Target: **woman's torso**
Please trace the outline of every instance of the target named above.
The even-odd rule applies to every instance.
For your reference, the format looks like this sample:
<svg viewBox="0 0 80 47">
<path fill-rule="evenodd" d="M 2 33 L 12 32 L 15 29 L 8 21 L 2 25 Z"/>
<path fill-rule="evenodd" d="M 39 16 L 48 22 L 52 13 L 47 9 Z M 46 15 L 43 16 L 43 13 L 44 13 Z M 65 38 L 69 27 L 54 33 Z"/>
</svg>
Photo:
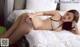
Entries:
<svg viewBox="0 0 80 47">
<path fill-rule="evenodd" d="M 43 25 L 37 29 L 41 29 L 45 30 L 43 29 L 50 30 L 54 30 L 59 31 L 63 28 L 60 26 L 62 22 L 60 20 L 58 21 L 57 22 L 55 18 L 54 20 L 56 21 L 51 20 L 51 18 L 49 18 L 43 21 Z"/>
<path fill-rule="evenodd" d="M 46 20 L 43 21 L 44 24 L 42 26 L 37 29 L 41 29 L 44 30 L 45 29 L 45 30 L 55 30 L 55 31 L 68 30 L 71 31 L 74 28 L 74 22 L 68 22 L 68 23 L 66 23 L 67 24 L 66 27 L 64 27 L 65 26 L 64 23 L 61 20 L 58 21 L 56 20 L 56 21 L 52 20 L 50 18 Z M 64 26 L 63 26 L 64 25 Z"/>
</svg>

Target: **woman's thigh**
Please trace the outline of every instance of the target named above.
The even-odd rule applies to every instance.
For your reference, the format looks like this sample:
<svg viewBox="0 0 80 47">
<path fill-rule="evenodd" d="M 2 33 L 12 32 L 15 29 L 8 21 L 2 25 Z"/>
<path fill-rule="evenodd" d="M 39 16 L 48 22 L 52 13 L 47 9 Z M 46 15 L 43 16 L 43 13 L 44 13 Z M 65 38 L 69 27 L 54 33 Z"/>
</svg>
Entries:
<svg viewBox="0 0 80 47">
<path fill-rule="evenodd" d="M 25 35 L 29 33 L 33 28 L 30 24 L 26 23 L 23 24 L 17 27 L 14 33 L 10 35 L 12 36 L 9 37 L 10 41 L 10 44 L 12 44 L 19 40 L 21 38 Z"/>
<path fill-rule="evenodd" d="M 30 22 L 30 19 L 28 17 L 24 17 L 21 19 L 21 21 L 18 27 L 18 30 L 23 31 L 22 33 L 27 33 L 32 30 L 33 28 L 32 24 L 28 22 Z M 27 21 L 27 20 L 29 20 Z M 25 18 L 26 18 L 26 19 Z M 25 20 L 24 19 L 25 19 Z"/>
</svg>

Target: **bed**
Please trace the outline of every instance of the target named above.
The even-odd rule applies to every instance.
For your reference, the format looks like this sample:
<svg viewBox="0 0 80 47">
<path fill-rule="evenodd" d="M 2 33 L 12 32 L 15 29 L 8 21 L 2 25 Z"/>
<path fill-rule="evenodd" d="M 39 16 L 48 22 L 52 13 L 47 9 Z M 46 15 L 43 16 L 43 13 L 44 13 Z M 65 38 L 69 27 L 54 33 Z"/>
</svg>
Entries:
<svg viewBox="0 0 80 47">
<path fill-rule="evenodd" d="M 27 39 L 30 47 L 80 47 L 79 43 L 80 44 L 80 35 L 76 35 L 68 31 L 62 30 L 61 32 L 49 31 L 49 30 L 33 30 L 28 35 L 25 35 L 27 41 Z M 41 5 L 41 9 L 40 6 L 37 5 L 36 6 L 33 5 L 38 4 L 36 3 L 38 1 L 36 0 L 36 2 L 33 1 L 33 0 L 27 0 L 27 2 L 26 3 L 23 3 L 21 5 L 20 8 L 17 8 L 15 4 L 15 9 L 13 9 L 14 7 L 13 7 L 14 5 L 13 4 L 15 3 L 11 3 L 13 6 L 12 7 L 11 10 L 7 11 L 8 12 L 6 17 L 7 17 L 7 21 L 9 21 L 10 23 L 14 23 L 20 15 L 24 13 L 34 13 L 39 11 L 48 11 L 48 10 L 55 10 L 56 9 L 56 5 L 57 5 L 56 3 L 53 3 L 53 0 L 47 0 L 47 3 L 51 3 L 50 6 L 54 6 L 54 7 L 49 7 L 49 6 L 46 6 L 46 8 L 45 7 L 43 7 L 44 5 L 43 6 L 41 5 L 40 0 L 38 0 L 39 2 L 38 3 L 39 5 Z M 50 18 L 48 16 L 42 16 L 42 17 L 40 17 L 40 19 L 44 20 L 48 18 Z M 61 11 L 61 10 L 59 11 L 62 16 L 66 12 L 66 10 L 65 11 Z M 77 25 L 78 25 L 78 28 L 80 32 L 80 18 L 79 21 Z M 28 4 L 26 5 L 26 8 L 23 9 L 23 7 L 21 7 L 21 6 L 24 6 L 25 4 Z M 26 0 L 23 1 L 23 0 L 21 0 L 21 2 L 25 2 Z M 14 0 L 10 2 L 15 2 Z M 46 2 L 44 0 L 43 3 L 45 2 L 46 5 Z M 15 1 L 20 3 L 19 1 Z M 52 3 L 55 5 L 51 5 Z M 8 9 L 11 7 L 8 7 Z M 30 3 L 32 3 L 32 5 Z M 8 6 L 10 5 L 8 4 Z M 35 35 L 36 33 L 37 35 Z M 39 31 L 37 32 L 37 31 Z M 8 1 L 9 2 L 9 1 Z M 49 2 L 50 1 L 50 2 Z M 49 7 L 49 8 L 48 7 Z M 50 38 L 50 39 L 49 39 Z"/>
<path fill-rule="evenodd" d="M 27 39 L 30 45 L 29 45 L 30 47 L 58 47 L 59 46 L 59 47 L 80 47 L 79 43 L 80 44 L 80 35 L 74 35 L 74 34 L 68 31 L 64 31 L 64 30 L 60 32 L 58 32 L 57 33 L 55 31 L 49 31 L 49 30 L 34 30 L 29 33 L 28 35 L 25 35 L 26 39 Z M 10 14 L 10 17 L 9 16 L 7 20 L 12 22 L 15 22 L 19 16 L 24 13 L 36 13 L 33 11 L 32 10 L 16 10 L 12 14 Z M 40 17 L 42 20 L 45 20 L 45 19 L 50 18 L 46 16 L 42 16 Z M 80 29 L 80 19 L 77 25 L 78 25 L 78 29 Z M 61 13 L 62 16 L 65 13 L 65 11 L 59 11 Z M 54 43 L 52 42 L 54 40 Z M 56 42 L 56 41 L 59 41 L 59 42 Z M 52 34 L 54 34 L 53 36 Z M 44 36 L 43 38 L 42 36 Z M 60 41 L 62 41 L 61 43 Z M 46 43 L 48 43 L 48 45 Z M 55 44 L 54 46 L 53 44 Z M 66 39 L 69 38 L 69 39 Z M 52 46 L 51 43 L 52 43 Z M 37 34 L 35 35 L 35 34 Z M 51 38 L 49 39 L 49 38 Z M 54 38 L 56 38 L 54 39 Z M 46 42 L 44 43 L 44 42 Z M 33 44 L 35 44 L 33 45 Z M 59 45 L 57 46 L 57 45 Z M 37 31 L 38 31 L 38 32 Z M 36 32 L 37 32 L 37 33 Z M 48 36 L 49 35 L 49 36 Z M 44 40 L 45 40 L 45 41 Z M 51 41 L 52 40 L 52 41 Z M 50 45 L 49 45 L 50 44 Z M 77 45 L 76 45 L 77 44 Z"/>
</svg>

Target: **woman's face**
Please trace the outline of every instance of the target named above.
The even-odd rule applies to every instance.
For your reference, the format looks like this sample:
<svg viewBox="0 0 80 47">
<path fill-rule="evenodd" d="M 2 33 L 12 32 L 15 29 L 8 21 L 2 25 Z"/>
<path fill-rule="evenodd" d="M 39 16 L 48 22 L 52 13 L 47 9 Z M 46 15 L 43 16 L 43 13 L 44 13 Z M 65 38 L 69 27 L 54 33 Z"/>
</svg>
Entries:
<svg viewBox="0 0 80 47">
<path fill-rule="evenodd" d="M 62 18 L 62 21 L 65 22 L 71 22 L 73 20 L 74 16 L 74 14 L 70 12 L 66 12 Z"/>
</svg>

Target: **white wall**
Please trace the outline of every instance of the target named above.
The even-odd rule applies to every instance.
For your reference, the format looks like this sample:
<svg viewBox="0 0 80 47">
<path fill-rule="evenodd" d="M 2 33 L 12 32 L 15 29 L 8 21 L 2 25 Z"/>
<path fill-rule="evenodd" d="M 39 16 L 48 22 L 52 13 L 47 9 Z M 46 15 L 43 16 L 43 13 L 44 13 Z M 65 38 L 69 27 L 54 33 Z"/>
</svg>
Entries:
<svg viewBox="0 0 80 47">
<path fill-rule="evenodd" d="M 73 3 L 79 1 L 80 1 L 80 0 L 77 0 L 71 3 L 66 3 L 69 1 L 71 2 L 72 0 L 60 0 L 63 1 L 67 1 L 65 3 L 61 2 L 63 3 L 60 3 L 60 10 L 63 11 L 67 11 L 71 9 L 74 9 L 80 11 L 80 3 Z"/>
<path fill-rule="evenodd" d="M 51 10 L 55 10 L 56 8 L 57 3 L 55 3 L 55 0 L 27 0 L 26 8 L 31 10 L 38 11 L 42 11 Z"/>
</svg>

